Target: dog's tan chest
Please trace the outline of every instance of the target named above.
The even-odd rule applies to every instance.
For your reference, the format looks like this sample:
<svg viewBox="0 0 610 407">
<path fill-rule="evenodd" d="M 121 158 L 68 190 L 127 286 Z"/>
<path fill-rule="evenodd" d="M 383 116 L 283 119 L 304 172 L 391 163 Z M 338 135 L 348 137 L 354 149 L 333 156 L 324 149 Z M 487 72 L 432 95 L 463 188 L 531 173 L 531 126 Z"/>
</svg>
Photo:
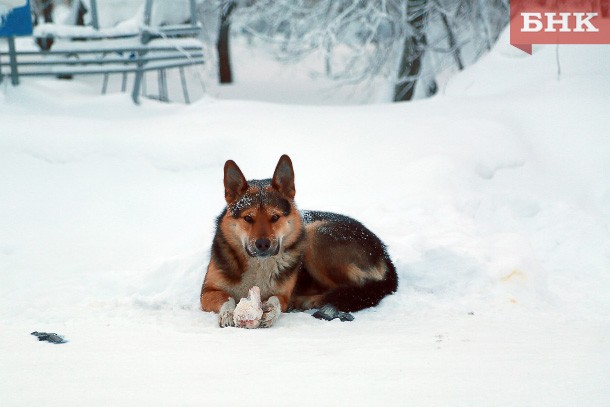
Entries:
<svg viewBox="0 0 610 407">
<path fill-rule="evenodd" d="M 277 294 L 276 291 L 277 287 L 276 280 L 282 271 L 289 267 L 293 260 L 291 256 L 281 251 L 278 255 L 266 258 L 253 258 L 249 259 L 247 270 L 242 275 L 239 284 L 234 284 L 227 288 L 228 293 L 238 302 L 241 298 L 246 298 L 248 294 L 248 290 L 254 286 L 258 286 L 260 290 L 262 300 L 265 301 L 270 297 Z"/>
</svg>

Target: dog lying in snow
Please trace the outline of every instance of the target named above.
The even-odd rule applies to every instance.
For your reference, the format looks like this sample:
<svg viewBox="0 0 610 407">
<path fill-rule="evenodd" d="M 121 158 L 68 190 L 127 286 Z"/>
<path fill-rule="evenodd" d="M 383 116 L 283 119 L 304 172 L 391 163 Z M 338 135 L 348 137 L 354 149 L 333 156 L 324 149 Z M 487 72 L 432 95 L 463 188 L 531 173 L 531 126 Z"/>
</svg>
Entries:
<svg viewBox="0 0 610 407">
<path fill-rule="evenodd" d="M 384 297 L 396 291 L 398 280 L 394 266 L 381 240 L 358 221 L 345 216 L 327 212 L 299 211 L 294 201 L 295 194 L 294 173 L 291 159 L 286 155 L 282 155 L 271 179 L 247 181 L 238 166 L 231 159 L 224 165 L 224 182 L 226 207 L 217 219 L 217 227 L 212 246 L 210 261 L 203 284 L 200 300 L 202 310 L 219 313 L 219 326 L 271 327 L 283 312 L 292 309 L 302 310 L 318 308 L 315 317 L 328 320 L 334 319 L 349 320 L 354 318 L 348 313 L 377 305 Z M 254 295 L 260 296 L 262 314 L 257 322 L 242 308 L 236 309 L 236 302 L 248 296 L 249 290 L 254 287 L 258 293 L 250 292 L 250 306 Z"/>
</svg>

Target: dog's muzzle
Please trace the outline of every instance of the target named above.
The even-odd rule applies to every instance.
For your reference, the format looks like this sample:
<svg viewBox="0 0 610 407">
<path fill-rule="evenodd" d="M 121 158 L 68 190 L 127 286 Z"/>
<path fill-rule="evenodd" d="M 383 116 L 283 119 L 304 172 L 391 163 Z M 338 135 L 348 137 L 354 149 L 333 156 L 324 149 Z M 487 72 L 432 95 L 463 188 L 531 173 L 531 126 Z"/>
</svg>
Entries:
<svg viewBox="0 0 610 407">
<path fill-rule="evenodd" d="M 246 244 L 245 249 L 248 254 L 253 257 L 267 257 L 276 255 L 279 251 L 279 245 L 274 246 L 269 238 L 258 238 L 254 243 L 254 245 Z"/>
</svg>

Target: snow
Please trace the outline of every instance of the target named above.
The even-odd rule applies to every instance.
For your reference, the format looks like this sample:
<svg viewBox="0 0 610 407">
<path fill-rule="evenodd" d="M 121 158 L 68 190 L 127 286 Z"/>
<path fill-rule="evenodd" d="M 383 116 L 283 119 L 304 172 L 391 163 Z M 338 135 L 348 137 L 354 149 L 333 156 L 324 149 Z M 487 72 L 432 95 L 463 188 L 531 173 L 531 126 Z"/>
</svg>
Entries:
<svg viewBox="0 0 610 407">
<path fill-rule="evenodd" d="M 1 0 L 0 3 L 1 6 L 11 9 L 21 7 L 26 5 L 27 4 L 27 0 Z"/>
<path fill-rule="evenodd" d="M 119 26 L 108 28 L 95 29 L 90 26 L 83 26 L 67 25 L 51 23 L 38 24 L 34 29 L 34 36 L 42 38 L 46 37 L 63 38 L 79 38 L 98 39 L 116 37 L 136 36 L 140 34 L 139 26 L 131 24 L 122 24 Z"/>
<path fill-rule="evenodd" d="M 140 0 L 104 0 L 104 4 L 98 6 L 98 14 L 99 26 L 106 28 L 124 24 L 126 19 L 125 16 L 132 16 L 126 21 L 132 21 L 133 24 L 142 24 L 144 13 L 144 2 Z M 190 18 L 190 5 L 189 0 L 155 0 L 153 4 L 151 12 L 151 25 L 155 26 L 171 24 L 182 24 Z M 85 23 L 90 24 L 91 17 L 88 12 L 85 16 Z M 85 0 L 84 5 L 89 10 L 89 0 Z"/>
<path fill-rule="evenodd" d="M 22 7 L 27 4 L 27 0 L 2 0 L 0 3 L 0 26 L 4 25 L 6 19 L 10 13 L 14 8 Z"/>
<path fill-rule="evenodd" d="M 326 94 L 307 93 L 309 105 L 297 105 L 291 87 L 319 86 L 305 76 L 270 80 L 269 98 L 277 103 L 233 100 L 254 89 L 248 80 L 259 72 L 256 58 L 235 74 L 239 81 L 232 89 L 212 88 L 217 98 L 205 98 L 189 106 L 144 100 L 139 108 L 121 93 L 100 96 L 88 82 L 25 79 L 17 89 L 3 82 L 0 95 L 0 378 L 0 405 L 217 405 L 313 405 L 608 405 L 607 367 L 610 362 L 610 147 L 608 136 L 610 46 L 559 46 L 561 76 L 557 71 L 555 46 L 536 47 L 532 58 L 511 49 L 505 34 L 490 55 L 451 80 L 436 98 L 409 103 L 325 107 Z M 226 159 L 234 159 L 247 178 L 269 178 L 282 153 L 289 154 L 294 165 L 299 208 L 339 212 L 357 219 L 385 240 L 400 277 L 400 289 L 376 308 L 359 312 L 352 323 L 318 321 L 307 313 L 283 314 L 272 329 L 218 329 L 216 315 L 199 311 L 198 300 L 217 216 L 223 208 L 222 168 Z M 58 332 L 70 342 L 58 345 L 35 341 L 30 331 Z"/>
<path fill-rule="evenodd" d="M 99 1 L 97 3 L 97 14 L 99 27 L 104 28 L 114 27 L 121 24 L 126 20 L 136 20 L 141 24 L 143 12 L 143 1 L 139 0 L 104 0 L 103 2 Z M 90 25 L 92 16 L 88 11 L 84 16 L 85 24 Z M 90 1 L 88 0 L 84 0 L 83 5 L 87 10 L 91 10 Z"/>
</svg>

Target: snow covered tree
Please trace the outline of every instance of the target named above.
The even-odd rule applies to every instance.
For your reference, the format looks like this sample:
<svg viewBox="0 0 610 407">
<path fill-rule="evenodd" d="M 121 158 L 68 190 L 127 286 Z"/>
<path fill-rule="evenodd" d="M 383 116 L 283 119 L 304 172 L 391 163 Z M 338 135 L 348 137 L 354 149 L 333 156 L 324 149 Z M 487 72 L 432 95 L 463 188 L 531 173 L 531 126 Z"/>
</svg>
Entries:
<svg viewBox="0 0 610 407">
<path fill-rule="evenodd" d="M 403 9 L 401 15 L 402 22 L 409 29 L 402 36 L 402 52 L 399 61 L 393 98 L 394 101 L 407 101 L 413 98 L 415 87 L 420 74 L 427 43 L 426 38 L 426 21 L 429 10 L 428 5 L 428 0 L 408 0 L 401 3 Z"/>
<path fill-rule="evenodd" d="M 234 32 L 243 32 L 267 45 L 278 60 L 289 62 L 296 62 L 313 53 L 321 53 L 324 61 L 322 75 L 342 83 L 364 83 L 380 76 L 390 79 L 395 85 L 394 100 L 410 100 L 414 97 L 416 86 L 424 82 L 427 94 L 434 93 L 436 86 L 435 76 L 448 69 L 462 69 L 491 47 L 508 21 L 508 0 L 252 0 L 241 4 L 233 14 Z"/>
</svg>

